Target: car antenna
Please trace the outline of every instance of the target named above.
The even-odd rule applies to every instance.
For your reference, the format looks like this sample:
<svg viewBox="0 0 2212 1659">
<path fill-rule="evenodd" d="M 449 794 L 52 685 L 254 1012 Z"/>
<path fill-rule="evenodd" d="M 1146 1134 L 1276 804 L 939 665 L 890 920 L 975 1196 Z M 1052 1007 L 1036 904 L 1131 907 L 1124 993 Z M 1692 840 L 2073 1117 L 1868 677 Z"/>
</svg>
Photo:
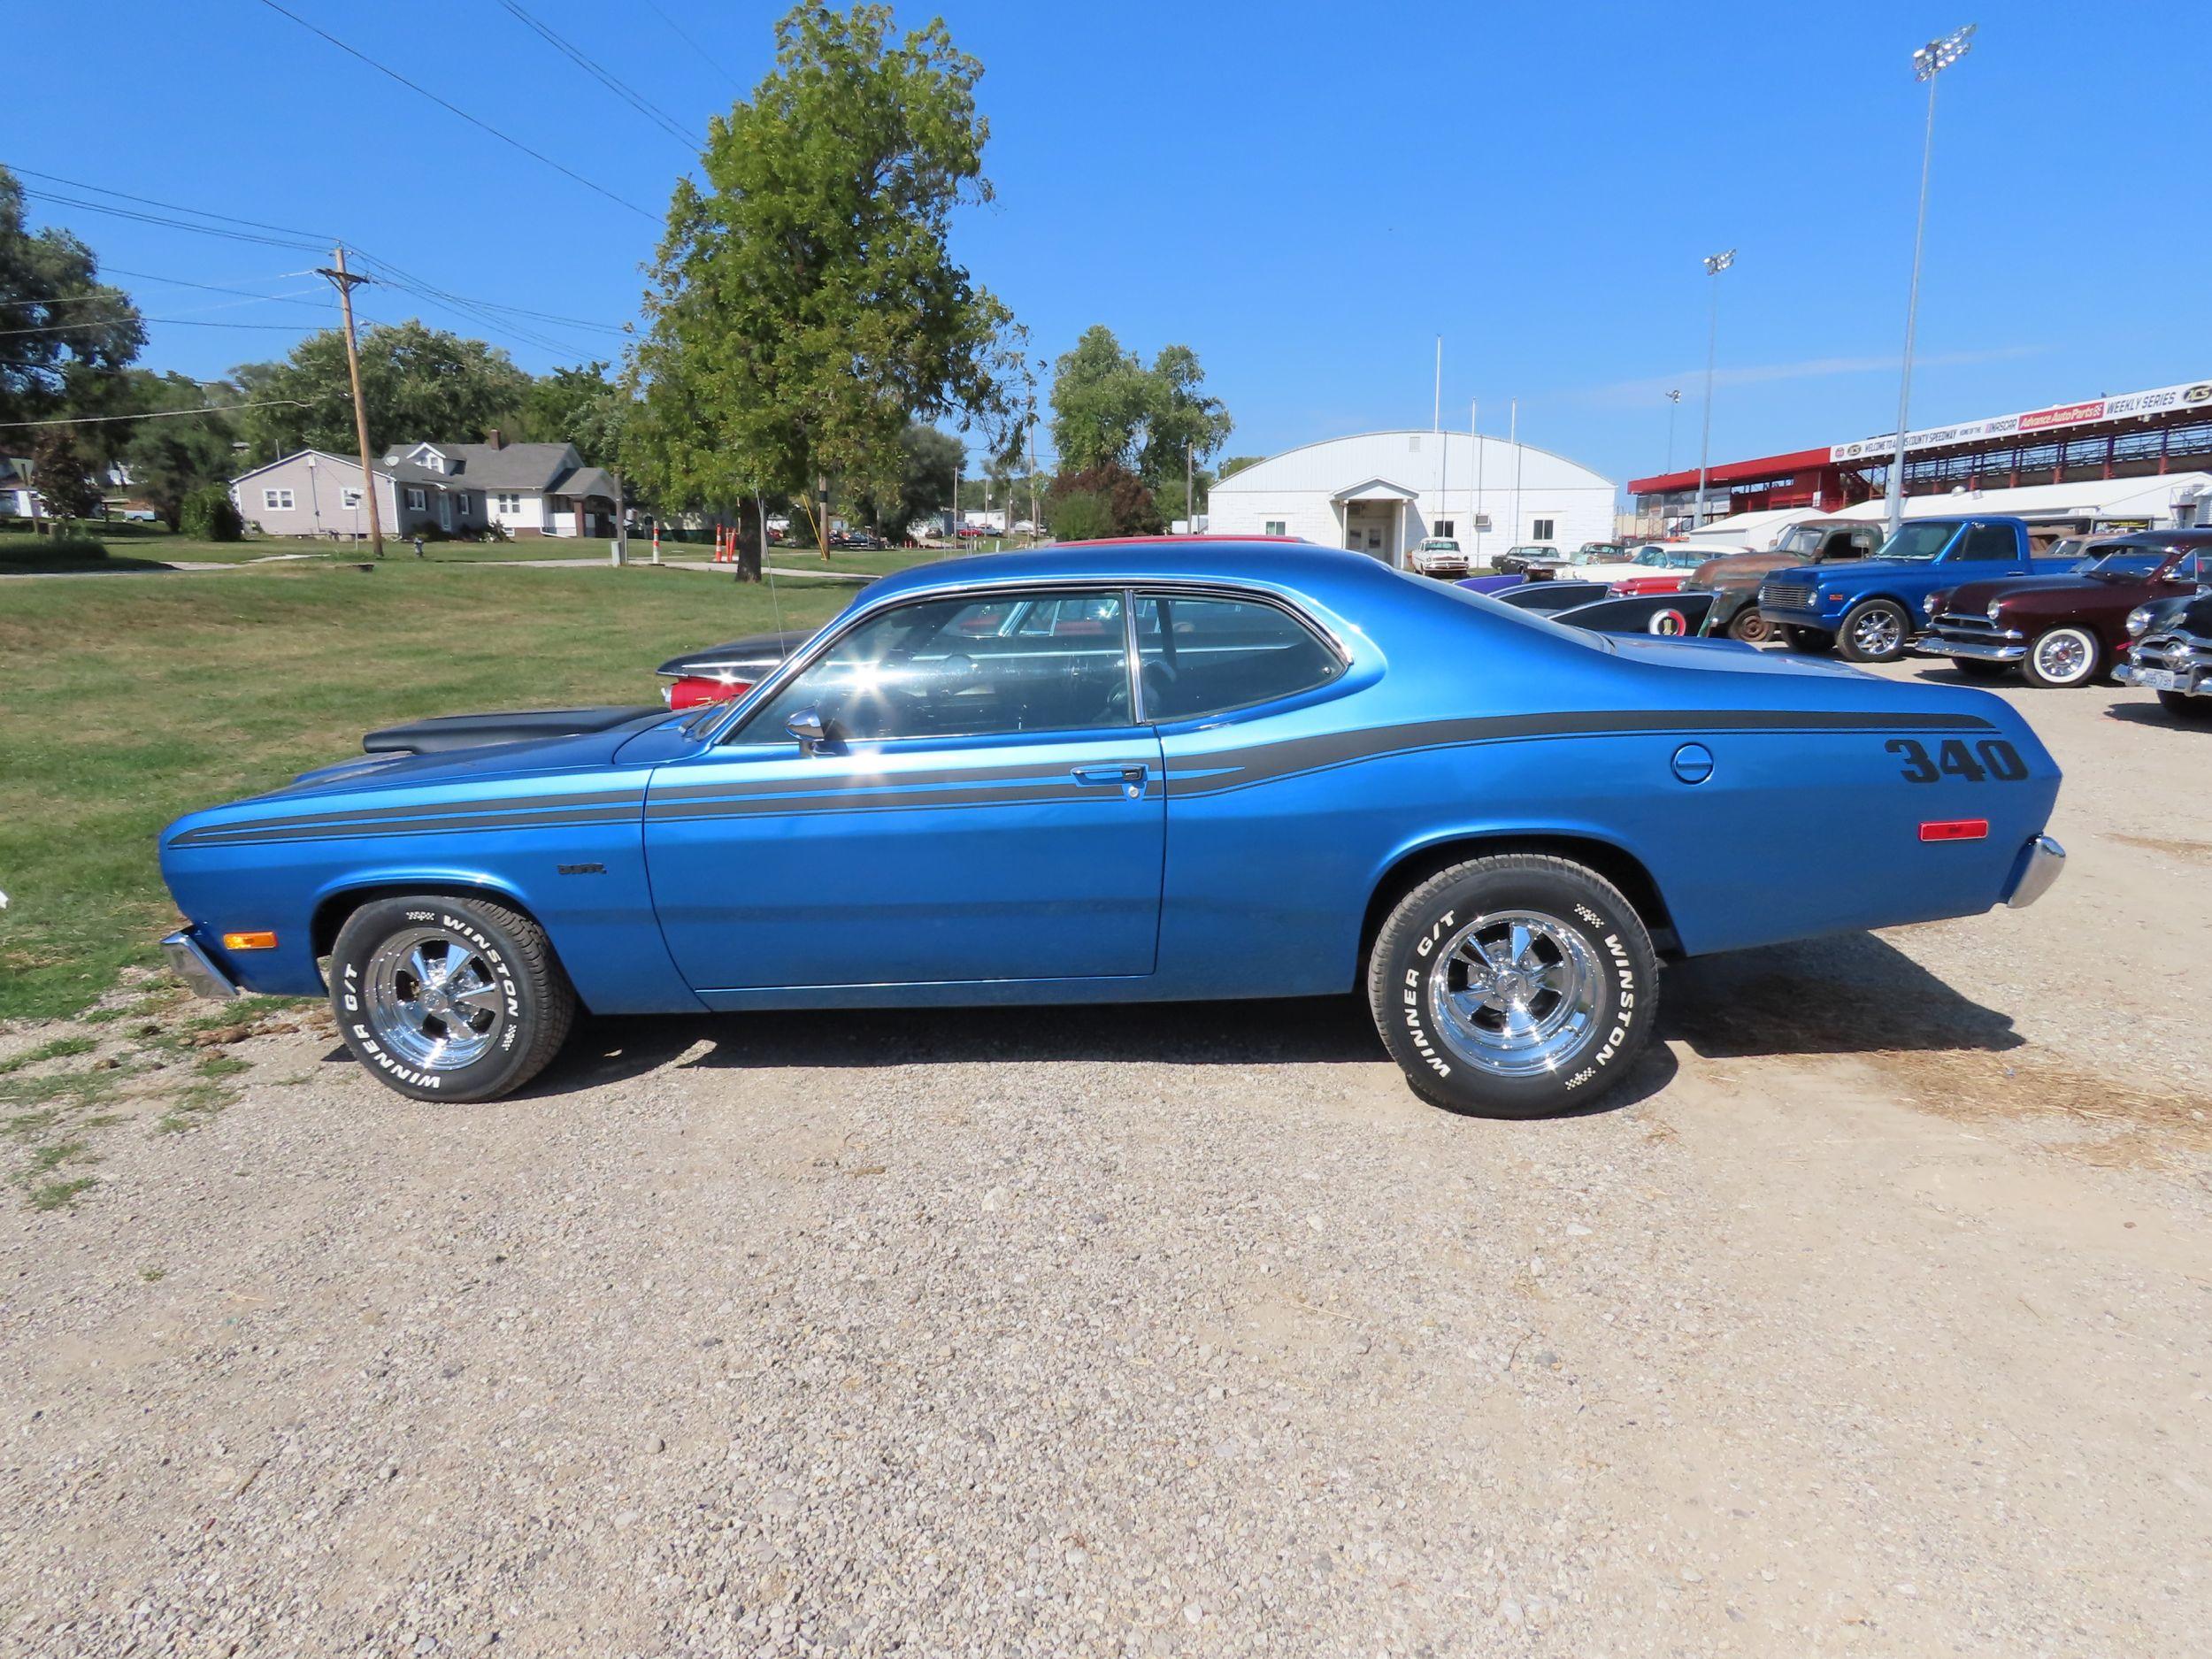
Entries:
<svg viewBox="0 0 2212 1659">
<path fill-rule="evenodd" d="M 756 488 L 757 526 L 761 545 L 762 571 L 770 588 L 772 611 L 777 632 L 784 632 L 772 565 L 769 563 L 768 544 L 764 497 Z"/>
</svg>

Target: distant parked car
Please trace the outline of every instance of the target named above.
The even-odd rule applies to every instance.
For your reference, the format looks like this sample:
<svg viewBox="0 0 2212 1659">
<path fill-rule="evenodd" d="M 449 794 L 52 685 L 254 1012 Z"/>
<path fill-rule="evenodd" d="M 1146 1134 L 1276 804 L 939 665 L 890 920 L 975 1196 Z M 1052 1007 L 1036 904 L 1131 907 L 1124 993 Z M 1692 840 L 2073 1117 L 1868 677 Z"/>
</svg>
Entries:
<svg viewBox="0 0 2212 1659">
<path fill-rule="evenodd" d="M 661 696 L 669 708 L 680 710 L 740 696 L 787 658 L 810 635 L 806 629 L 760 634 L 668 659 L 656 671 L 665 681 Z"/>
<path fill-rule="evenodd" d="M 1469 557 L 1455 539 L 1445 537 L 1430 537 L 1424 540 L 1406 556 L 1408 567 L 1424 575 L 1456 578 L 1466 576 L 1470 568 Z"/>
<path fill-rule="evenodd" d="M 1616 597 L 1624 597 L 1678 593 L 1686 586 L 1690 576 L 1710 558 L 1710 549 L 1686 542 L 1650 543 L 1636 550 L 1626 563 L 1631 572 L 1613 579 L 1612 590 Z"/>
<path fill-rule="evenodd" d="M 1557 561 L 1560 557 L 1559 549 L 1544 543 L 1511 547 L 1493 561 L 1493 569 L 1499 573 L 1511 574 L 1525 572 L 1536 561 Z"/>
<path fill-rule="evenodd" d="M 1837 518 L 1809 519 L 1788 528 L 1768 550 L 1747 552 L 1717 551 L 1691 573 L 1687 587 L 1711 591 L 1716 596 L 1705 626 L 1708 634 L 1724 634 L 1748 643 L 1763 643 L 1775 636 L 1775 629 L 1757 606 L 1758 589 L 1763 578 L 1777 570 L 1862 559 L 1872 556 L 1886 536 L 1879 523 Z"/>
<path fill-rule="evenodd" d="M 2114 670 L 2116 680 L 2157 692 L 2161 703 L 2178 718 L 2193 722 L 2212 721 L 2212 591 L 2194 596 L 2152 601 L 2131 612 L 2124 624 L 2132 641 L 2128 660 Z"/>
<path fill-rule="evenodd" d="M 1963 675 L 1997 679 L 2016 668 L 2031 684 L 2045 687 L 2085 686 L 2101 680 L 2131 649 L 2125 620 L 2137 607 L 2160 599 L 2191 595 L 2212 579 L 2212 529 L 2145 533 L 2097 541 L 2092 556 L 2068 573 L 1972 582 L 1927 597 L 1928 631 L 1913 647 L 1920 654 L 1947 657 Z"/>
</svg>

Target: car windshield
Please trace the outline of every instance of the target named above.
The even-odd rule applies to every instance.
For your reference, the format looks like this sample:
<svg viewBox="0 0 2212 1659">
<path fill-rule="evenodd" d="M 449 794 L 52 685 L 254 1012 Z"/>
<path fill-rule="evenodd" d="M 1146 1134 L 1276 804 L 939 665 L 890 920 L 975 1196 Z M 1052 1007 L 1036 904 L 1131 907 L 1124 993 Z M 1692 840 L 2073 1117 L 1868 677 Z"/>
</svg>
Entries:
<svg viewBox="0 0 2212 1659">
<path fill-rule="evenodd" d="M 1955 535 L 1957 526 L 1947 521 L 1904 525 L 1881 546 L 1875 557 L 1879 559 L 1900 562 L 1933 562 Z"/>
<path fill-rule="evenodd" d="M 1458 551 L 1459 546 L 1455 540 L 1431 538 L 1423 543 L 1424 548 L 1428 550 L 1448 551 Z"/>
<path fill-rule="evenodd" d="M 2114 577 L 2147 578 L 2154 574 L 2168 557 L 2163 549 L 2131 549 L 2124 551 L 2116 551 L 2085 561 L 2075 567 L 2079 573 Z"/>
</svg>

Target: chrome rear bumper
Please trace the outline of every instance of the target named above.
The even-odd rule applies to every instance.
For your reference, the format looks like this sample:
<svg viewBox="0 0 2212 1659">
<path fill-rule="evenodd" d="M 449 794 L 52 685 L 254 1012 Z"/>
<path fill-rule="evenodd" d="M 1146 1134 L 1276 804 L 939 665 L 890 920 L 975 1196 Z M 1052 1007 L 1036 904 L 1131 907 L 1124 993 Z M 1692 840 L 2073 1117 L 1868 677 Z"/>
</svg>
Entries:
<svg viewBox="0 0 2212 1659">
<path fill-rule="evenodd" d="M 188 928 L 167 935 L 160 942 L 169 967 L 196 995 L 219 999 L 234 998 L 241 993 L 238 986 L 215 964 L 195 935 L 195 929 Z"/>
<path fill-rule="evenodd" d="M 2055 882 L 2063 869 L 2066 855 L 2063 848 L 2047 834 L 2040 834 L 2030 843 L 2025 864 L 2006 902 L 2011 908 L 2024 908 L 2035 902 Z"/>
<path fill-rule="evenodd" d="M 1926 634 L 1913 642 L 1911 649 L 1917 653 L 1939 657 L 1969 658 L 2006 664 L 2016 664 L 2026 657 L 2025 644 L 1990 640 L 1950 638 L 1937 634 Z"/>
</svg>

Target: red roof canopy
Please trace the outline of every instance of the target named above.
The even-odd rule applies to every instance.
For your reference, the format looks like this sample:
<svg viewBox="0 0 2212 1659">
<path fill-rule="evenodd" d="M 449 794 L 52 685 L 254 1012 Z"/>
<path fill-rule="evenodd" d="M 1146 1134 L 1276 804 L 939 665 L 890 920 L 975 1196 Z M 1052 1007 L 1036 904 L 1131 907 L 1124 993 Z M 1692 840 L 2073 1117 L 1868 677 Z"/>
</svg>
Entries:
<svg viewBox="0 0 2212 1659">
<path fill-rule="evenodd" d="M 1710 466 L 1706 473 L 1709 484 L 1728 485 L 1782 479 L 1812 468 L 1825 468 L 1831 465 L 1831 449 L 1821 448 Z M 1626 488 L 1631 495 L 1659 494 L 1696 488 L 1699 472 L 1694 468 L 1629 481 Z"/>
</svg>

